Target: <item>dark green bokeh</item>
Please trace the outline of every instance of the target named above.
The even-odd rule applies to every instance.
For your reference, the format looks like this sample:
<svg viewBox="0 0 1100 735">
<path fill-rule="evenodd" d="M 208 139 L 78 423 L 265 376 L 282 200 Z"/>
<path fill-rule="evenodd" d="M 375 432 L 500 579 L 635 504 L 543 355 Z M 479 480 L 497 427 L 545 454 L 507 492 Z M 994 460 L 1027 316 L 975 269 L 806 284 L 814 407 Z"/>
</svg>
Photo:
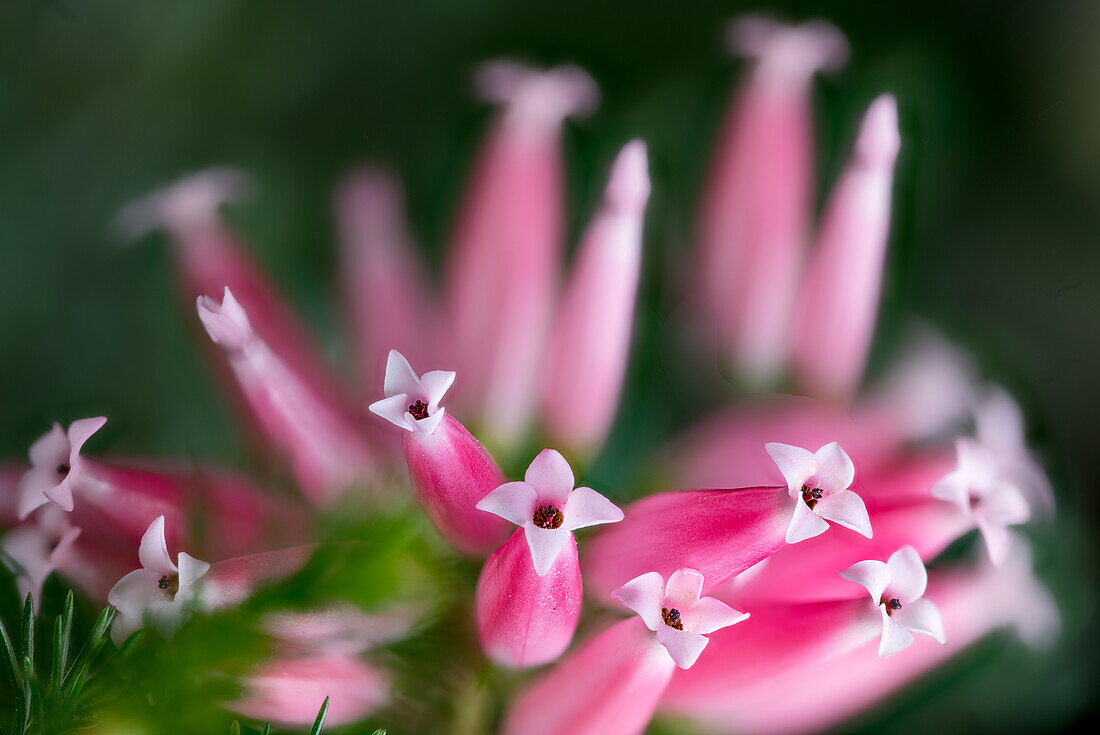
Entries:
<svg viewBox="0 0 1100 735">
<path fill-rule="evenodd" d="M 1058 486 L 1062 514 L 1056 529 L 1040 530 L 1039 566 L 1062 600 L 1068 632 L 1056 655 L 1036 660 L 1013 645 L 985 644 L 865 723 L 868 729 L 915 733 L 950 722 L 958 729 L 1057 730 L 1081 716 L 1096 692 L 1095 501 L 1100 463 L 1094 419 L 1099 413 L 1100 249 L 1100 9 L 1086 2 L 760 3 L 553 2 L 285 3 L 206 0 L 183 3 L 0 0 L 0 458 L 17 458 L 50 421 L 105 413 L 111 419 L 95 449 L 244 462 L 242 441 L 189 343 L 191 324 L 176 307 L 169 259 L 159 239 L 121 250 L 108 229 L 111 217 L 125 201 L 180 173 L 216 163 L 236 164 L 254 173 L 261 187 L 254 200 L 231 211 L 241 231 L 336 358 L 344 350 L 335 303 L 331 189 L 343 170 L 364 159 L 387 162 L 405 178 L 414 230 L 428 250 L 438 253 L 486 115 L 469 93 L 469 69 L 483 58 L 509 53 L 542 62 L 574 61 L 592 71 L 604 93 L 599 113 L 568 128 L 570 234 L 583 225 L 615 149 L 631 136 L 649 141 L 655 185 L 647 242 L 647 277 L 626 407 L 592 482 L 624 497 L 614 485 L 646 451 L 704 410 L 661 364 L 663 326 L 676 304 L 674 286 L 658 276 L 683 258 L 703 168 L 737 68 L 721 49 L 722 22 L 743 9 L 769 9 L 795 19 L 822 15 L 842 26 L 854 47 L 849 67 L 819 83 L 819 167 L 823 184 L 836 177 L 863 106 L 879 91 L 893 91 L 900 100 L 904 140 L 880 345 L 888 349 L 908 316 L 924 316 L 974 351 L 987 375 L 1007 384 L 1027 407 L 1034 438 Z"/>
</svg>

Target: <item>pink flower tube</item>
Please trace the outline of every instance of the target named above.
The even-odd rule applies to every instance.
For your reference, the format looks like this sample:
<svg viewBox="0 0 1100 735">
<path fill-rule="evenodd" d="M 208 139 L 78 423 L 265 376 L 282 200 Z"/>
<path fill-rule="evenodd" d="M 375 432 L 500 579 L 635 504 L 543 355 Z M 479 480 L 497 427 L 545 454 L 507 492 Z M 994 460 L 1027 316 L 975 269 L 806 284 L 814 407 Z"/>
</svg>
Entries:
<svg viewBox="0 0 1100 735">
<path fill-rule="evenodd" d="M 482 571 L 477 588 L 477 620 L 482 645 L 490 659 L 508 666 L 534 666 L 554 660 L 568 647 L 579 619 L 582 591 L 574 531 L 588 526 L 622 521 L 623 511 L 589 487 L 576 487 L 573 473 L 563 456 L 554 449 L 544 449 L 529 465 L 523 482 L 510 482 L 497 487 L 476 505 L 479 509 L 499 516 L 521 527 L 490 557 Z"/>
<path fill-rule="evenodd" d="M 197 302 L 198 314 L 211 339 L 223 349 L 241 390 L 269 440 L 283 452 L 308 498 L 315 503 L 331 502 L 357 480 L 362 479 L 374 461 L 372 449 L 368 444 L 362 427 L 347 414 L 341 405 L 331 402 L 276 355 L 258 332 L 254 331 L 249 315 L 227 287 L 220 303 L 207 296 L 200 296 Z"/>
<path fill-rule="evenodd" d="M 507 444 L 515 442 L 527 424 L 538 395 L 538 372 L 556 288 L 563 224 L 560 124 L 566 116 L 593 108 L 598 92 L 589 76 L 576 67 L 560 67 L 544 72 L 503 61 L 485 65 L 476 80 L 483 97 L 505 104 L 480 153 L 459 213 L 446 270 L 449 352 L 466 379 L 464 404 L 477 407 L 494 440 Z"/>
<path fill-rule="evenodd" d="M 782 369 L 790 307 L 796 289 L 811 212 L 814 174 L 810 82 L 815 70 L 841 65 L 847 54 L 846 42 L 834 27 L 819 20 L 792 28 L 762 18 L 747 18 L 731 28 L 730 45 L 737 52 L 755 58 L 752 70 L 728 112 L 709 174 L 699 218 L 699 262 L 696 283 L 702 290 L 705 311 L 714 325 L 720 351 L 747 379 L 766 384 Z"/>
<path fill-rule="evenodd" d="M 798 295 L 792 345 L 792 364 L 801 383 L 814 395 L 850 400 L 861 380 L 875 325 L 889 227 L 894 166 L 900 144 L 895 98 L 884 94 L 873 102 L 865 115 L 851 160 L 826 205 L 813 256 Z"/>
<path fill-rule="evenodd" d="M 641 265 L 643 215 L 650 190 L 645 144 L 637 139 L 623 148 L 613 167 L 602 204 L 584 236 L 558 311 L 546 355 L 542 402 L 543 417 L 550 435 L 569 446 L 589 453 L 599 445 L 611 427 L 623 383 L 633 327 L 634 308 Z"/>
<path fill-rule="evenodd" d="M 337 215 L 340 233 L 343 294 L 358 371 L 357 385 L 363 388 L 375 386 L 382 380 L 387 352 L 394 347 L 419 364 L 429 359 L 428 349 L 433 343 L 433 301 L 427 285 L 429 271 L 418 258 L 404 220 L 403 196 L 399 182 L 386 172 L 364 167 L 346 178 L 337 193 Z"/>
<path fill-rule="evenodd" d="M 403 430 L 403 448 L 413 488 L 430 519 L 442 535 L 461 551 L 476 555 L 487 554 L 505 539 L 507 531 L 503 521 L 477 509 L 477 503 L 503 482 L 503 477 L 494 460 L 475 437 L 439 404 L 456 377 L 453 371 L 431 371 L 418 376 L 401 353 L 391 351 L 388 360 L 384 389 L 386 397 L 370 405 L 369 410 Z"/>
</svg>

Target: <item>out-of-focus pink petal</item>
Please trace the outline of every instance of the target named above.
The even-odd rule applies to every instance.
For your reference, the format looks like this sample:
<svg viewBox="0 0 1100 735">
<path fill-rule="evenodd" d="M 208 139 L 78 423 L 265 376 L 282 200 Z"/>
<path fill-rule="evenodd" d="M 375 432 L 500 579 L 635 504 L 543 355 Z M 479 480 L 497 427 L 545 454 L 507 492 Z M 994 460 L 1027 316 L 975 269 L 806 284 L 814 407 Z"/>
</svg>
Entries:
<svg viewBox="0 0 1100 735">
<path fill-rule="evenodd" d="M 513 445 L 518 439 L 538 399 L 539 371 L 555 292 L 562 240 L 563 214 L 559 128 L 563 117 L 591 105 L 596 86 L 582 71 L 570 66 L 542 72 L 511 64 L 483 68 L 478 83 L 484 94 L 506 105 L 487 135 L 460 207 L 446 270 L 446 285 L 449 349 L 464 380 L 461 400 L 464 406 L 476 406 L 494 441 Z"/>
<path fill-rule="evenodd" d="M 589 541 L 584 558 L 585 578 L 595 600 L 606 601 L 610 592 L 640 574 L 655 570 L 665 578 L 681 567 L 693 568 L 704 575 L 706 589 L 712 589 L 782 548 L 791 516 L 791 500 L 785 487 L 758 487 L 733 490 L 705 490 L 662 493 L 639 500 L 626 508 L 624 521 L 604 530 Z"/>
<path fill-rule="evenodd" d="M 559 452 L 553 449 L 544 449 L 531 462 L 525 473 L 525 480 L 536 492 L 540 502 L 553 504 L 560 509 L 566 505 L 574 488 L 575 479 L 569 464 Z"/>
<path fill-rule="evenodd" d="M 174 575 L 179 571 L 168 552 L 165 534 L 165 516 L 159 516 L 151 522 L 140 543 L 139 550 L 139 559 L 143 568 L 155 572 L 160 575 Z"/>
<path fill-rule="evenodd" d="M 473 554 L 487 554 L 500 545 L 508 533 L 507 523 L 503 519 L 477 509 L 477 503 L 493 490 L 503 484 L 503 478 L 498 467 L 486 450 L 458 421 L 448 414 L 434 433 L 427 435 L 410 432 L 403 433 L 403 446 L 414 491 L 434 525 L 444 537 L 462 551 Z"/>
<path fill-rule="evenodd" d="M 802 284 L 798 289 L 791 360 L 798 377 L 811 395 L 849 399 L 855 392 L 862 377 L 876 321 L 890 217 L 894 165 L 900 143 L 895 99 L 885 94 L 873 102 L 864 118 L 852 158 L 826 205 L 815 248 Z"/>
<path fill-rule="evenodd" d="M 403 194 L 397 177 L 376 168 L 364 167 L 352 173 L 341 183 L 336 196 L 336 211 L 340 234 L 341 276 L 344 303 L 349 316 L 351 338 L 358 369 L 358 384 L 362 390 L 374 390 L 383 377 L 382 370 L 388 350 L 395 348 L 419 365 L 434 358 L 427 348 L 434 343 L 434 306 L 429 287 L 429 270 L 419 257 L 405 222 Z"/>
<path fill-rule="evenodd" d="M 536 573 L 523 531 L 518 528 L 508 541 L 487 560 L 478 581 L 476 606 L 480 641 L 488 657 L 500 664 L 515 667 L 538 666 L 557 659 L 569 645 L 579 619 L 582 599 L 581 579 L 575 542 L 570 534 L 564 549 L 544 575 Z"/>
<path fill-rule="evenodd" d="M 855 531 L 868 538 L 872 538 L 872 527 L 866 506 L 861 497 L 852 491 L 842 491 L 822 498 L 815 509 L 821 517 Z"/>
<path fill-rule="evenodd" d="M 532 560 L 534 570 L 540 576 L 547 575 L 562 551 L 573 538 L 572 533 L 564 528 L 554 529 L 540 528 L 529 520 L 524 525 L 524 530 Z"/>
<path fill-rule="evenodd" d="M 706 636 L 687 630 L 678 630 L 662 624 L 657 630 L 657 639 L 665 648 L 679 669 L 689 669 L 696 663 L 709 641 Z"/>
<path fill-rule="evenodd" d="M 716 330 L 721 351 L 750 379 L 764 384 L 777 377 L 784 355 L 791 301 L 795 293 L 812 206 L 814 176 L 810 82 L 813 73 L 824 64 L 838 61 L 846 45 L 837 30 L 823 23 L 793 28 L 755 20 L 736 26 L 732 38 L 736 51 L 756 57 L 755 64 L 728 110 L 705 189 L 699 221 L 699 263 L 695 287 L 701 289 L 705 309 Z"/>
<path fill-rule="evenodd" d="M 590 452 L 602 442 L 614 418 L 624 378 L 633 327 L 635 302 L 641 266 L 643 217 L 649 189 L 645 143 L 637 139 L 627 144 L 616 159 L 601 207 L 584 234 L 557 312 L 547 349 L 542 396 L 542 412 L 550 435 L 568 447 Z"/>
<path fill-rule="evenodd" d="M 55 466 L 60 463 L 67 461 L 70 453 L 70 442 L 68 436 L 59 423 L 54 422 L 50 430 L 31 445 L 29 452 L 29 457 L 33 466 Z"/>
<path fill-rule="evenodd" d="M 273 584 L 297 573 L 307 561 L 315 547 L 309 546 L 298 546 L 280 550 L 249 555 L 215 562 L 202 577 L 201 603 L 205 609 L 215 609 L 238 604 L 264 585 Z"/>
<path fill-rule="evenodd" d="M 307 658 L 284 658 L 267 662 L 244 679 L 245 692 L 241 699 L 224 705 L 227 709 L 251 718 L 297 728 L 312 726 L 321 705 L 327 697 L 329 704 L 325 721 L 327 725 L 338 726 L 361 720 L 386 702 L 388 683 L 384 674 L 367 664 L 351 657 L 341 656 L 322 656 Z"/>
<path fill-rule="evenodd" d="M 660 612 L 665 593 L 665 581 L 658 572 L 650 572 L 641 575 L 629 581 L 612 592 L 611 596 L 636 613 L 650 630 L 655 631 L 663 622 Z"/>
<path fill-rule="evenodd" d="M 350 417 L 342 406 L 334 403 L 312 382 L 305 379 L 270 349 L 260 336 L 248 327 L 249 319 L 239 307 L 227 287 L 221 305 L 211 299 L 199 300 L 198 310 L 213 339 L 222 345 L 239 387 L 268 439 L 285 454 L 306 495 L 314 502 L 330 502 L 364 475 L 374 462 L 373 451 L 368 443 L 362 426 Z"/>
<path fill-rule="evenodd" d="M 928 576 L 923 562 L 918 552 L 911 546 L 905 546 L 892 553 L 886 563 L 890 579 L 885 592 L 888 597 L 896 597 L 903 603 L 907 603 L 922 597 L 926 589 Z"/>
<path fill-rule="evenodd" d="M 640 735 L 647 725 L 676 668 L 672 658 L 640 620 L 632 618 L 616 624 L 593 637 L 545 674 L 511 703 L 501 729 L 503 735 Z"/>
<path fill-rule="evenodd" d="M 59 486 L 57 470 L 46 466 L 34 466 L 24 472 L 19 481 L 18 488 L 17 516 L 19 520 L 26 519 L 34 510 L 51 501 L 46 493 L 52 491 Z M 66 498 L 57 496 L 59 501 L 58 505 L 64 509 Z M 68 499 L 68 510 L 72 510 L 73 506 L 70 492 Z"/>
<path fill-rule="evenodd" d="M 509 482 L 498 487 L 476 503 L 476 507 L 480 510 L 492 513 L 521 527 L 534 516 L 537 505 L 537 496 L 533 488 L 525 482 Z"/>
<path fill-rule="evenodd" d="M 618 522 L 624 518 L 624 512 L 604 496 L 591 488 L 581 486 L 574 489 L 562 510 L 564 517 L 563 527 L 572 530 L 602 524 Z"/>
</svg>

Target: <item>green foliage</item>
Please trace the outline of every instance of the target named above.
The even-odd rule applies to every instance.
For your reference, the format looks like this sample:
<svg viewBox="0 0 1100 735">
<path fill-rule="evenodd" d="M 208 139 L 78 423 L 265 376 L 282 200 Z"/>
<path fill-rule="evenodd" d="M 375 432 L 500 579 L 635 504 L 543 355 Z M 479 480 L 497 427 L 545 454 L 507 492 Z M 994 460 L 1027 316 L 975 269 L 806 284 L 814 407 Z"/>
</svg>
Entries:
<svg viewBox="0 0 1100 735">
<path fill-rule="evenodd" d="M 108 632 L 114 616 L 113 608 L 104 608 L 96 619 L 83 643 L 74 651 L 73 634 L 74 598 L 71 590 L 65 598 L 63 610 L 54 621 L 51 647 L 36 652 L 36 621 L 31 595 L 27 596 L 21 617 L 19 638 L 14 643 L 5 625 L 0 620 L 0 660 L 6 681 L 10 686 L 12 702 L 10 719 L 0 724 L 0 732 L 4 735 L 31 735 L 39 733 L 68 733 L 83 728 L 90 720 L 89 702 L 105 696 L 118 681 L 104 681 L 96 676 L 111 658 L 118 655 L 118 650 L 109 645 Z"/>
</svg>

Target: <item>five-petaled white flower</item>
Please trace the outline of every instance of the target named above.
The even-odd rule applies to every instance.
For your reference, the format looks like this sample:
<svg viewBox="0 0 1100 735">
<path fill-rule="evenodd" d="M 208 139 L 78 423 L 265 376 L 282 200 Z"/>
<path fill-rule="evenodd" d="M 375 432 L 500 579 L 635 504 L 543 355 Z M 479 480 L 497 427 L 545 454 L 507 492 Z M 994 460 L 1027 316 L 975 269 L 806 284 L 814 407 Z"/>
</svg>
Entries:
<svg viewBox="0 0 1100 735">
<path fill-rule="evenodd" d="M 1010 533 L 1006 526 L 1025 523 L 1030 518 L 1030 508 L 1020 488 L 1004 476 L 998 458 L 991 449 L 971 439 L 959 438 L 956 442 L 958 464 L 956 469 L 936 482 L 931 489 L 931 494 L 936 498 L 957 504 L 973 521 L 981 533 L 992 561 L 998 565 L 1004 561 L 1010 546 Z"/>
<path fill-rule="evenodd" d="M 80 451 L 84 443 L 106 423 L 105 416 L 78 420 L 71 423 L 66 433 L 58 422 L 29 448 L 29 456 L 32 466 L 21 478 L 18 490 L 19 496 L 17 510 L 20 519 L 24 519 L 34 510 L 44 504 L 51 501 L 67 512 L 73 510 L 73 487 L 84 479 Z"/>
<path fill-rule="evenodd" d="M 858 562 L 839 574 L 844 578 L 856 582 L 866 588 L 881 614 L 882 632 L 878 652 L 881 657 L 889 656 L 911 645 L 914 640 L 912 631 L 928 635 L 941 644 L 947 643 L 940 613 L 935 604 L 923 597 L 927 584 L 927 572 L 919 555 L 912 546 L 904 546 L 892 554 L 887 561 L 869 560 Z"/>
<path fill-rule="evenodd" d="M 147 617 L 164 632 L 171 633 L 181 621 L 188 605 L 196 596 L 196 583 L 210 568 L 210 564 L 180 551 L 177 564 L 173 562 L 167 548 L 164 516 L 158 516 L 150 525 L 141 539 L 138 557 L 143 568 L 128 573 L 115 584 L 108 594 L 108 602 L 118 609 L 119 615 L 111 632 L 118 641 L 142 626 Z"/>
<path fill-rule="evenodd" d="M 869 516 L 862 498 L 849 488 L 854 479 L 855 469 L 851 460 L 838 443 L 834 442 L 821 447 L 814 453 L 802 448 L 779 443 L 767 443 L 765 448 L 777 465 L 787 483 L 790 496 L 795 500 L 794 514 L 786 532 L 786 543 L 795 543 L 819 535 L 828 529 L 827 519 L 853 530 L 868 538 L 873 537 Z"/>
<path fill-rule="evenodd" d="M 369 410 L 403 429 L 425 435 L 433 434 L 445 416 L 445 409 L 438 404 L 455 379 L 455 372 L 437 370 L 427 372 L 418 377 L 405 357 L 396 350 L 390 350 L 388 357 L 384 383 L 385 398 L 370 404 Z"/>
<path fill-rule="evenodd" d="M 552 449 L 544 449 L 529 465 L 523 481 L 505 483 L 492 491 L 476 504 L 477 508 L 497 515 L 524 528 L 535 571 L 541 577 L 547 573 L 574 530 L 594 525 L 621 521 L 624 516 L 622 510 L 596 491 L 587 487 L 574 487 L 574 475 L 568 463 L 560 453 Z"/>
<path fill-rule="evenodd" d="M 638 614 L 649 629 L 655 632 L 658 642 L 662 644 L 679 667 L 686 670 L 692 666 L 709 642 L 707 634 L 745 620 L 750 614 L 739 612 L 714 597 L 700 597 L 704 580 L 701 573 L 694 569 L 684 568 L 671 573 L 667 583 L 659 573 L 651 572 L 638 576 L 613 592 L 612 596 Z"/>
</svg>

